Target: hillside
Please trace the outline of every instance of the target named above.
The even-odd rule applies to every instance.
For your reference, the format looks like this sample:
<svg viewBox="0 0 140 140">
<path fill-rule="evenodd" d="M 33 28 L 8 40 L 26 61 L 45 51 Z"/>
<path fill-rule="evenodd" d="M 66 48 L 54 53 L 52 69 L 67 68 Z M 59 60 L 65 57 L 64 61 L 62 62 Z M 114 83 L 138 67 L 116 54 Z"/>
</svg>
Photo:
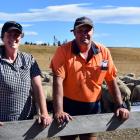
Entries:
<svg viewBox="0 0 140 140">
<path fill-rule="evenodd" d="M 118 70 L 118 74 L 121 75 L 128 73 L 134 73 L 137 75 L 135 76 L 140 76 L 140 48 L 120 48 L 114 47 L 116 48 L 109 48 L 111 52 L 114 62 Z M 41 69 L 41 70 L 45 71 L 49 69 L 49 65 L 52 57 L 56 49 L 56 47 L 52 47 L 36 46 L 22 46 L 21 45 L 20 50 L 31 53 L 34 56 L 38 63 Z"/>
<path fill-rule="evenodd" d="M 118 70 L 118 72 L 120 75 L 128 73 L 134 73 L 137 75 L 135 76 L 140 76 L 140 48 L 109 48 L 111 52 L 114 62 Z"/>
</svg>

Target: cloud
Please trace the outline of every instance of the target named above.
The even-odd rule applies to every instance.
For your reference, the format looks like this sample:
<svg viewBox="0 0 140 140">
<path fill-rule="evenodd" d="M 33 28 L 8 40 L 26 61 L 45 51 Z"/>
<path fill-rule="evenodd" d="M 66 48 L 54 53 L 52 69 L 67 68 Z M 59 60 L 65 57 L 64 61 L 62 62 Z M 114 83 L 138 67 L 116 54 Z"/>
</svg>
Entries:
<svg viewBox="0 0 140 140">
<path fill-rule="evenodd" d="M 23 27 L 30 27 L 34 25 L 31 24 L 22 24 Z"/>
<path fill-rule="evenodd" d="M 0 30 L 2 28 L 3 24 L 0 24 Z"/>
<path fill-rule="evenodd" d="M 30 27 L 34 25 L 31 24 L 22 24 L 23 27 Z M 0 29 L 1 29 L 4 23 L 2 24 L 0 24 Z"/>
<path fill-rule="evenodd" d="M 94 22 L 97 23 L 117 24 L 140 24 L 140 7 L 117 7 L 109 5 L 105 5 L 104 7 L 93 8 L 91 3 L 84 3 L 80 4 L 73 4 L 63 5 L 49 6 L 42 9 L 29 9 L 29 11 L 24 13 L 8 13 L 0 12 L 0 20 L 5 20 L 9 19 L 18 21 L 23 22 L 29 22 L 48 21 L 72 21 L 77 17 L 85 15 L 93 19 Z"/>
<path fill-rule="evenodd" d="M 109 37 L 111 35 L 108 33 L 98 33 L 100 34 L 95 33 L 94 36 L 94 37 L 98 38 L 103 37 Z"/>
<path fill-rule="evenodd" d="M 25 36 L 26 35 L 37 36 L 39 34 L 37 32 L 31 31 L 24 31 Z M 31 27 L 33 25 L 31 24 L 22 24 L 23 28 L 26 27 Z M 3 24 L 0 24 L 0 31 L 2 28 Z M 0 43 L 1 45 L 1 41 Z"/>
<path fill-rule="evenodd" d="M 31 31 L 25 31 L 24 34 L 26 35 L 37 36 L 39 34 L 37 32 Z"/>
<path fill-rule="evenodd" d="M 36 41 L 36 44 L 43 44 L 45 42 L 41 41 Z"/>
</svg>

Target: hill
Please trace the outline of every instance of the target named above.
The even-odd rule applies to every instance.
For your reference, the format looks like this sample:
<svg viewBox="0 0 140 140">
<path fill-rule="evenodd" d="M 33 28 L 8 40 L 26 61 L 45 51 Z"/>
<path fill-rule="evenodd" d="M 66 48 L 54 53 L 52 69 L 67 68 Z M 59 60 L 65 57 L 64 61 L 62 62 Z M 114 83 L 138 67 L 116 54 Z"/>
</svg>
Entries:
<svg viewBox="0 0 140 140">
<path fill-rule="evenodd" d="M 127 73 L 134 73 L 137 75 L 135 76 L 140 76 L 140 48 L 123 48 L 111 47 L 113 48 L 109 48 L 111 52 L 114 62 L 118 70 L 118 74 L 121 75 L 123 75 Z M 30 46 L 20 46 L 20 50 L 30 53 L 34 56 L 38 63 L 41 69 L 41 70 L 45 71 L 49 70 L 49 65 L 52 57 L 57 47 L 52 47 L 54 46 L 49 47 L 41 46 L 32 46 L 28 45 Z"/>
</svg>

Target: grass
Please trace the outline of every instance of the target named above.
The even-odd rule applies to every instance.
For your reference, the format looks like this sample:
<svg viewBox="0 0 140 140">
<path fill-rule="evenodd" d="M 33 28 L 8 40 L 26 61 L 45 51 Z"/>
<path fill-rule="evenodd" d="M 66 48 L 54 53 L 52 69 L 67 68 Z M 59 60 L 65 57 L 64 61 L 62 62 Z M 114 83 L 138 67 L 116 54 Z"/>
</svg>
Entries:
<svg viewBox="0 0 140 140">
<path fill-rule="evenodd" d="M 114 62 L 118 70 L 118 74 L 121 75 L 123 75 L 129 73 L 135 73 L 137 77 L 140 76 L 140 48 L 123 48 L 111 47 L 113 48 L 109 48 L 111 52 Z M 49 70 L 49 66 L 51 59 L 54 54 L 55 51 L 57 47 L 36 46 L 32 46 L 28 45 L 30 46 L 20 46 L 20 50 L 30 53 L 34 56 L 38 63 L 41 69 L 41 70 L 45 71 Z"/>
<path fill-rule="evenodd" d="M 38 46 L 40 45 L 36 46 L 32 46 L 28 45 L 30 46 L 20 46 L 20 50 L 26 52 L 30 53 L 34 56 L 40 67 L 42 71 L 47 71 L 49 69 L 49 65 L 51 61 L 51 59 L 56 49 L 56 47 L 52 47 Z"/>
<path fill-rule="evenodd" d="M 118 73 L 121 75 L 123 75 L 127 73 L 135 73 L 138 78 L 140 75 L 140 48 L 109 48 L 111 52 L 114 62 L 118 70 Z"/>
</svg>

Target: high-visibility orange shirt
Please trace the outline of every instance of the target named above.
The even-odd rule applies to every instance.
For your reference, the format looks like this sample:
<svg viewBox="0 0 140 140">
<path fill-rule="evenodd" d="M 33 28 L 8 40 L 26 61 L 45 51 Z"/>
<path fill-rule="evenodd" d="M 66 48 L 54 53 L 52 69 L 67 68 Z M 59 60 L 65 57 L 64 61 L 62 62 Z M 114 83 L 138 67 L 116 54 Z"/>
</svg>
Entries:
<svg viewBox="0 0 140 140">
<path fill-rule="evenodd" d="M 87 102 L 95 102 L 99 100 L 101 96 L 101 87 L 103 80 L 110 81 L 117 77 L 116 76 L 117 71 L 115 66 L 114 66 L 110 52 L 107 48 L 100 44 L 93 42 L 92 45 L 92 51 L 93 55 L 92 56 L 88 62 L 84 59 L 81 56 L 78 48 L 75 42 L 76 41 L 71 41 L 59 47 L 58 47 L 52 60 L 50 66 L 55 75 L 58 76 L 62 77 L 64 79 L 63 84 L 64 96 L 68 98 L 76 101 Z"/>
</svg>

